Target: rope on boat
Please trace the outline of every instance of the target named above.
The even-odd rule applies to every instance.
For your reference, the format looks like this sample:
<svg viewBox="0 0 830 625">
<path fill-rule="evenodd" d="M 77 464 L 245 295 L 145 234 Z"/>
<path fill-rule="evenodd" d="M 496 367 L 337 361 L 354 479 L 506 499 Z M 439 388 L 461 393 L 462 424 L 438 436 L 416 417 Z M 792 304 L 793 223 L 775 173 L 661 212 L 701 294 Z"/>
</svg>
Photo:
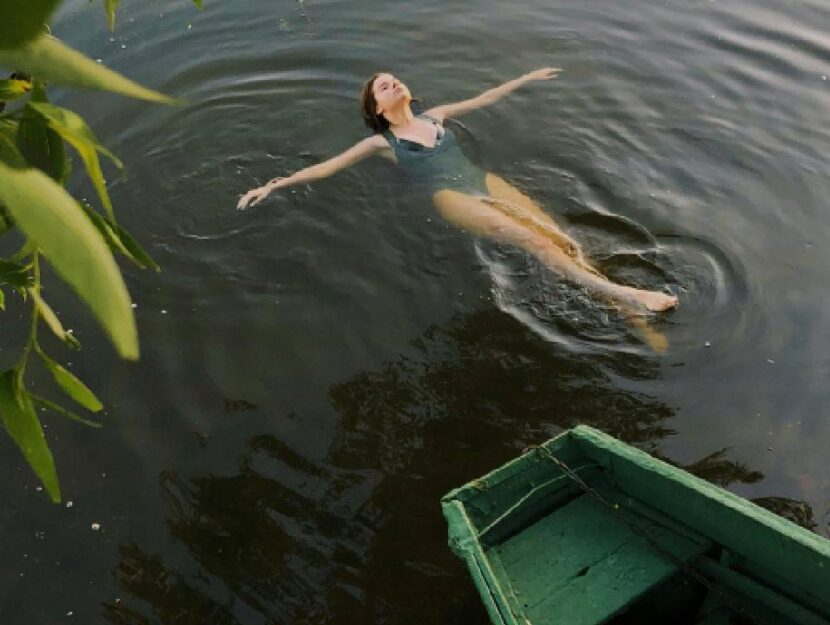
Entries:
<svg viewBox="0 0 830 625">
<path fill-rule="evenodd" d="M 685 562 L 656 541 L 637 525 L 631 522 L 620 513 L 618 504 L 611 503 L 597 491 L 589 485 L 573 470 L 563 461 L 555 457 L 550 450 L 543 446 L 533 446 L 532 449 L 555 464 L 560 470 L 580 487 L 587 494 L 595 499 L 611 511 L 614 516 L 643 539 L 667 560 L 703 586 L 710 592 L 717 593 L 729 608 L 748 620 L 752 625 L 764 625 L 755 618 L 746 612 L 744 607 L 736 603 L 732 597 L 720 590 L 706 577 L 692 568 Z"/>
</svg>

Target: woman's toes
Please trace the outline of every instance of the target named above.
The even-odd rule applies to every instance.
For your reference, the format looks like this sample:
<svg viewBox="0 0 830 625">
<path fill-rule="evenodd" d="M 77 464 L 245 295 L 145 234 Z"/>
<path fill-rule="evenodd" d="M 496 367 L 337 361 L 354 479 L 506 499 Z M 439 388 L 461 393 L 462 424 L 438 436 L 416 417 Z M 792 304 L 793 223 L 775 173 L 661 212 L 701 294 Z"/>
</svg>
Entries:
<svg viewBox="0 0 830 625">
<path fill-rule="evenodd" d="M 679 301 L 678 296 L 669 295 L 659 292 L 647 292 L 648 296 L 644 302 L 646 306 L 650 311 L 657 312 L 668 310 L 674 308 L 678 305 Z"/>
<path fill-rule="evenodd" d="M 649 311 L 654 312 L 659 312 L 672 309 L 678 305 L 679 301 L 678 296 L 670 295 L 661 292 L 636 289 L 631 289 L 630 293 L 632 298 L 638 303 L 644 307 Z"/>
</svg>

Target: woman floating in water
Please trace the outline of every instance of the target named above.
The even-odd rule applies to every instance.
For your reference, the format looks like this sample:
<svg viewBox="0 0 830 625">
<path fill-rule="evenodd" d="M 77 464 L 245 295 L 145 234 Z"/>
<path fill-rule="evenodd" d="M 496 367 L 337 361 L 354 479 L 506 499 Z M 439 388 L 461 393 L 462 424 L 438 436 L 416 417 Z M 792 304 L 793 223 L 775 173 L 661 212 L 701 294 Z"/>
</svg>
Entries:
<svg viewBox="0 0 830 625">
<path fill-rule="evenodd" d="M 608 280 L 586 260 L 578 244 L 564 233 L 547 213 L 534 201 L 498 176 L 482 171 L 467 160 L 451 130 L 443 126 L 444 121 L 492 103 L 530 81 L 555 78 L 561 70 L 554 68 L 542 68 L 491 89 L 474 98 L 435 107 L 415 116 L 411 109 L 412 96 L 407 86 L 390 73 L 377 73 L 366 82 L 361 93 L 361 108 L 364 121 L 375 133 L 334 158 L 301 170 L 287 177 L 273 179 L 266 184 L 243 195 L 238 204 L 239 209 L 259 203 L 274 190 L 327 177 L 372 155 L 386 156 L 403 168 L 412 186 L 410 190 L 428 193 L 439 213 L 448 221 L 474 234 L 516 245 L 535 256 L 554 272 L 586 287 L 630 313 L 636 310 L 662 311 L 675 307 L 679 299 L 661 292 L 643 290 L 621 285 Z"/>
</svg>

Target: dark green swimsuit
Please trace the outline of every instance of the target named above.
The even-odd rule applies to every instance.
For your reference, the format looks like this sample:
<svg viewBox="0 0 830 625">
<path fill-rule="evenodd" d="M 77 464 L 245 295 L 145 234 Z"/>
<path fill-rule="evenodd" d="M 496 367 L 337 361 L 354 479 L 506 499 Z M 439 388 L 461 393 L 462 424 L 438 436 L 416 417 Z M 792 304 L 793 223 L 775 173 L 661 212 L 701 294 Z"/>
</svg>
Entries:
<svg viewBox="0 0 830 625">
<path fill-rule="evenodd" d="M 431 195 L 439 190 L 448 189 L 476 195 L 488 195 L 485 179 L 486 173 L 471 163 L 463 153 L 452 130 L 445 128 L 434 118 L 424 113 L 415 116 L 431 120 L 436 127 L 437 136 L 435 146 L 428 147 L 414 141 L 398 138 L 388 129 L 383 132 L 384 137 L 388 140 L 411 191 Z"/>
</svg>

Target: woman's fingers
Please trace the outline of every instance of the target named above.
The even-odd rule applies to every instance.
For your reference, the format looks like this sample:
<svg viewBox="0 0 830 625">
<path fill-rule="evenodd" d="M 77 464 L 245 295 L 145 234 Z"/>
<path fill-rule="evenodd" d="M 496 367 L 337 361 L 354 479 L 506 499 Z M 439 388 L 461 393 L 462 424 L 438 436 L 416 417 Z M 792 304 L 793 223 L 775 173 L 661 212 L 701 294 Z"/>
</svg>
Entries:
<svg viewBox="0 0 830 625">
<path fill-rule="evenodd" d="M 562 70 L 561 68 L 550 67 L 546 67 L 530 72 L 529 76 L 534 80 L 544 80 L 556 77 Z"/>
<path fill-rule="evenodd" d="M 249 206 L 253 206 L 257 204 L 269 194 L 268 190 L 262 188 L 258 188 L 249 191 L 241 197 L 237 205 L 237 210 L 242 210 Z M 252 203 L 251 200 L 255 200 Z"/>
<path fill-rule="evenodd" d="M 237 210 L 242 210 L 246 208 L 248 203 L 250 200 L 252 191 L 242 195 L 237 205 Z"/>
</svg>

